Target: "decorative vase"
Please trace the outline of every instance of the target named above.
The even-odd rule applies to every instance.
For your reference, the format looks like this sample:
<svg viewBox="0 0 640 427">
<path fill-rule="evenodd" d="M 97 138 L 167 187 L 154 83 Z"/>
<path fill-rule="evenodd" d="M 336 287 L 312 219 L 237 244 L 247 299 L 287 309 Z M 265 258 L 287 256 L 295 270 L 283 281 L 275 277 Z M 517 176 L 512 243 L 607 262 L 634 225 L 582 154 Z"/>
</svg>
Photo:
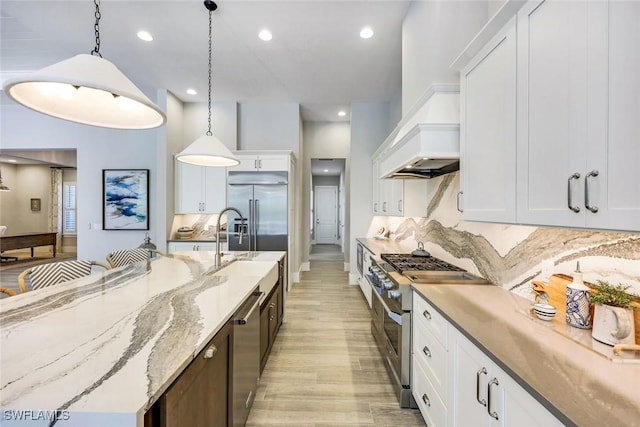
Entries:
<svg viewBox="0 0 640 427">
<path fill-rule="evenodd" d="M 601 304 L 595 305 L 592 338 L 605 344 L 613 346 L 617 344 L 635 344 L 635 328 L 634 323 L 633 310 Z"/>
<path fill-rule="evenodd" d="M 583 329 L 587 329 L 591 328 L 590 297 L 589 288 L 584 284 L 578 261 L 576 270 L 574 273 L 573 282 L 567 285 L 566 292 L 566 321 L 568 325 Z"/>
</svg>

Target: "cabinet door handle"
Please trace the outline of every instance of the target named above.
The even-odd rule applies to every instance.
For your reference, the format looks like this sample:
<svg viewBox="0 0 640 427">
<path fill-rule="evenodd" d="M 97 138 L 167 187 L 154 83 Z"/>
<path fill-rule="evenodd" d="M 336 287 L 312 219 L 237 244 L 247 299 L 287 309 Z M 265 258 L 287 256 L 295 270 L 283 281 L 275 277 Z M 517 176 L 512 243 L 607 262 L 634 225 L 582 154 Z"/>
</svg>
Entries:
<svg viewBox="0 0 640 427">
<path fill-rule="evenodd" d="M 431 406 L 430 401 L 426 393 L 423 393 L 422 398 L 423 402 L 429 407 Z"/>
<path fill-rule="evenodd" d="M 591 206 L 590 203 L 590 178 L 592 177 L 596 177 L 600 174 L 598 170 L 593 170 L 587 174 L 585 178 L 585 207 L 590 211 L 593 213 L 597 213 L 598 211 L 598 207 L 596 206 Z"/>
<path fill-rule="evenodd" d="M 431 358 L 431 353 L 428 347 L 426 346 L 424 346 L 422 350 L 425 355 L 430 358 Z"/>
<path fill-rule="evenodd" d="M 217 349 L 215 345 L 211 345 L 210 347 L 206 349 L 204 355 L 204 359 L 210 359 L 214 357 L 218 350 Z"/>
<path fill-rule="evenodd" d="M 383 212 L 387 212 L 386 207 L 387 202 L 383 202 Z"/>
<path fill-rule="evenodd" d="M 568 208 L 574 212 L 576 213 L 580 212 L 580 207 L 576 206 L 573 206 L 572 199 L 573 199 L 572 194 L 572 180 L 576 180 L 580 178 L 580 174 L 576 172 L 576 173 L 573 174 L 569 176 L 568 180 L 567 189 L 567 198 Z"/>
<path fill-rule="evenodd" d="M 459 191 L 457 194 L 456 204 L 456 208 L 461 214 L 463 211 L 461 207 L 460 197 L 462 196 L 463 192 L 464 191 Z"/>
<path fill-rule="evenodd" d="M 497 420 L 499 419 L 498 414 L 497 412 L 492 410 L 491 399 L 491 391 L 492 385 L 500 386 L 498 381 L 495 377 L 488 383 L 487 392 L 487 400 L 488 398 L 487 410 L 490 416 L 495 419 Z"/>
<path fill-rule="evenodd" d="M 477 371 L 476 384 L 476 399 L 478 403 L 485 407 L 487 406 L 487 403 L 485 399 L 480 399 L 480 375 L 484 374 L 485 376 L 487 373 L 486 367 L 482 367 L 481 369 Z"/>
<path fill-rule="evenodd" d="M 377 212 L 378 208 L 378 203 L 376 203 L 378 202 L 374 203 L 374 212 Z"/>
<path fill-rule="evenodd" d="M 401 198 L 398 202 L 398 211 L 401 212 L 402 212 L 402 200 Z"/>
<path fill-rule="evenodd" d="M 423 312 L 423 316 L 428 320 L 431 320 L 431 315 L 429 311 L 425 309 Z"/>
<path fill-rule="evenodd" d="M 262 162 L 260 158 L 258 161 L 259 168 L 261 169 L 262 167 Z"/>
</svg>

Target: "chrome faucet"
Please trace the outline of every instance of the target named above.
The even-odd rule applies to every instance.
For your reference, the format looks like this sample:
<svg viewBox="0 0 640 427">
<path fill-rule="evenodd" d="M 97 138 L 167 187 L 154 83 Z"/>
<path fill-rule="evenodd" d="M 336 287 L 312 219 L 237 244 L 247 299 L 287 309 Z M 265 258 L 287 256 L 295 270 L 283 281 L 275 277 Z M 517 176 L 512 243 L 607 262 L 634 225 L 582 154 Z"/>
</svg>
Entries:
<svg viewBox="0 0 640 427">
<path fill-rule="evenodd" d="M 238 243 L 242 244 L 243 240 L 244 232 L 245 219 L 241 213 L 237 208 L 231 207 L 226 207 L 220 212 L 217 220 L 216 231 L 216 251 L 215 266 L 217 267 L 222 264 L 222 254 L 220 250 L 220 222 L 221 218 L 225 212 L 232 211 L 236 212 L 241 218 L 241 222 L 240 229 L 238 233 Z M 230 225 L 227 223 L 227 239 L 229 239 L 229 229 Z"/>
</svg>

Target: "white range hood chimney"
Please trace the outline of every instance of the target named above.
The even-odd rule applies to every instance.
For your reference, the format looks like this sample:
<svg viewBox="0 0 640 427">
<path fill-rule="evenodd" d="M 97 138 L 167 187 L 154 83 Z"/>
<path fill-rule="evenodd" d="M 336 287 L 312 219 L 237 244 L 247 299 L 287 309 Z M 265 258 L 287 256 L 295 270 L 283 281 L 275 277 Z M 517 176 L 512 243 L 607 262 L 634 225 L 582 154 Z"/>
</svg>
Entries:
<svg viewBox="0 0 640 427">
<path fill-rule="evenodd" d="M 410 112 L 399 124 L 384 144 L 387 148 L 384 152 L 380 166 L 381 178 L 430 178 L 455 171 L 459 169 L 459 94 L 457 85 L 433 85 Z"/>
</svg>

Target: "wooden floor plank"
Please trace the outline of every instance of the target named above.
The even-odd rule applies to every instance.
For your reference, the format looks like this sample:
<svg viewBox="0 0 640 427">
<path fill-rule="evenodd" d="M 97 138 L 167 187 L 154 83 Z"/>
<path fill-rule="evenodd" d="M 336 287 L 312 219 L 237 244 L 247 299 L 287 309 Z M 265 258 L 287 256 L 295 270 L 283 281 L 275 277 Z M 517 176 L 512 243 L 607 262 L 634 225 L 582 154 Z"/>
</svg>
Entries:
<svg viewBox="0 0 640 427">
<path fill-rule="evenodd" d="M 368 306 L 359 288 L 348 284 L 348 273 L 343 271 L 343 261 L 327 252 L 318 260 L 311 260 L 311 271 L 303 272 L 301 280 L 288 293 L 286 301 L 286 317 L 264 371 L 246 426 L 311 426 L 315 427 L 362 426 L 425 426 L 419 411 L 399 407 L 395 388 L 388 377 L 384 362 L 370 333 L 370 315 Z"/>
</svg>

